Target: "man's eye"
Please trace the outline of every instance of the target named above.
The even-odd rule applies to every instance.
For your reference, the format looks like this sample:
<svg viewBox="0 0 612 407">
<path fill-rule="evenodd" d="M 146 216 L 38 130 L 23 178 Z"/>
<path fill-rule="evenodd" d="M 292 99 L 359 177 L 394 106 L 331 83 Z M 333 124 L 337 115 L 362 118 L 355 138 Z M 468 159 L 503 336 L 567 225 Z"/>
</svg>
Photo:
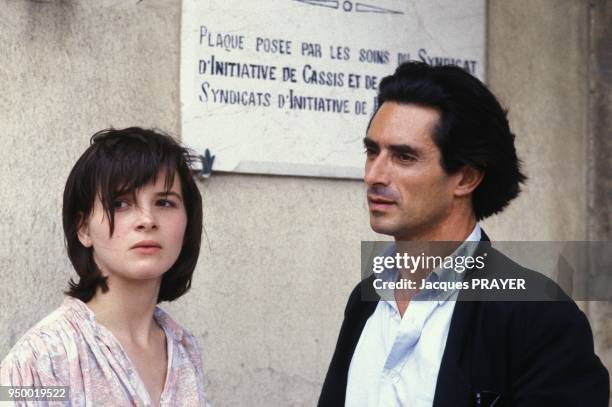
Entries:
<svg viewBox="0 0 612 407">
<path fill-rule="evenodd" d="M 409 162 L 416 161 L 416 157 L 413 155 L 405 153 L 401 153 L 397 155 L 397 157 L 398 159 L 403 162 Z"/>
<path fill-rule="evenodd" d="M 376 152 L 373 148 L 367 147 L 364 149 L 364 153 L 368 156 L 376 154 Z"/>
<path fill-rule="evenodd" d="M 176 203 L 171 200 L 166 199 L 162 199 L 157 201 L 158 206 L 167 207 L 175 207 L 177 206 Z"/>
</svg>

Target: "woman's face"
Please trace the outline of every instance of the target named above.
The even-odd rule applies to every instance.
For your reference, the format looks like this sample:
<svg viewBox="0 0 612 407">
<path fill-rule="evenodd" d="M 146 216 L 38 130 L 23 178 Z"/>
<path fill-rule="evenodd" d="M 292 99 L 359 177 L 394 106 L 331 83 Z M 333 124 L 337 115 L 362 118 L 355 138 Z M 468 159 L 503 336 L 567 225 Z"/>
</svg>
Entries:
<svg viewBox="0 0 612 407">
<path fill-rule="evenodd" d="M 158 175 L 155 183 L 146 184 L 136 191 L 135 199 L 129 194 L 117 198 L 114 202 L 114 231 L 111 238 L 109 220 L 98 196 L 95 201 L 93 211 L 78 233 L 79 240 L 86 247 L 93 247 L 94 260 L 104 276 L 108 276 L 110 280 L 125 279 L 132 280 L 159 279 L 176 261 L 181 251 L 187 222 L 187 217 L 182 195 L 180 177 L 176 172 L 169 192 L 164 189 L 165 172 L 161 171 Z"/>
</svg>

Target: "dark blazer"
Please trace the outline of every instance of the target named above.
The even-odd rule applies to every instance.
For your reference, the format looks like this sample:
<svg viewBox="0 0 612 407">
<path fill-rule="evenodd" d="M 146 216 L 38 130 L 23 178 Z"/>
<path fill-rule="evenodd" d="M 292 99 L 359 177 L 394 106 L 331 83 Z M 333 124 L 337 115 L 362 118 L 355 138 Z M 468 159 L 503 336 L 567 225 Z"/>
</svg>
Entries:
<svg viewBox="0 0 612 407">
<path fill-rule="evenodd" d="M 594 352 L 592 333 L 587 319 L 572 300 L 563 294 L 559 301 L 466 301 L 461 291 L 452 316 L 446 346 L 443 354 L 434 397 L 433 407 L 504 406 L 542 406 L 547 407 L 573 406 L 604 407 L 609 405 L 609 373 Z M 380 299 L 371 285 L 374 277 L 370 276 L 355 287 L 349 298 L 336 347 L 323 385 L 318 407 L 344 407 L 349 366 L 356 346 L 366 322 L 377 306 L 377 300 L 371 301 L 363 300 L 369 298 Z M 464 277 L 466 281 L 483 276 L 526 276 L 533 281 L 558 288 L 554 283 L 539 274 L 521 267 L 497 251 L 488 250 L 486 270 L 470 270 Z M 483 233 L 483 240 L 488 241 L 487 236 Z"/>
</svg>

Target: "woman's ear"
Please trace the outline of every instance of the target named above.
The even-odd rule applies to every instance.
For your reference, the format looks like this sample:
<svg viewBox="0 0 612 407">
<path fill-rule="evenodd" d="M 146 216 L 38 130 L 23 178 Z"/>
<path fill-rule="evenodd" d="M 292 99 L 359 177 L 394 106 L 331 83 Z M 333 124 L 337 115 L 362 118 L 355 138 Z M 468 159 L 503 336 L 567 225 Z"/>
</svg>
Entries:
<svg viewBox="0 0 612 407">
<path fill-rule="evenodd" d="M 85 219 L 84 215 L 79 213 L 77 223 L 78 225 L 77 236 L 82 245 L 87 248 L 92 247 L 93 244 L 89 232 L 89 219 Z"/>
<path fill-rule="evenodd" d="M 460 178 L 455 190 L 455 196 L 465 196 L 471 194 L 478 186 L 481 182 L 484 177 L 484 171 L 473 167 L 466 164 L 459 172 Z"/>
</svg>

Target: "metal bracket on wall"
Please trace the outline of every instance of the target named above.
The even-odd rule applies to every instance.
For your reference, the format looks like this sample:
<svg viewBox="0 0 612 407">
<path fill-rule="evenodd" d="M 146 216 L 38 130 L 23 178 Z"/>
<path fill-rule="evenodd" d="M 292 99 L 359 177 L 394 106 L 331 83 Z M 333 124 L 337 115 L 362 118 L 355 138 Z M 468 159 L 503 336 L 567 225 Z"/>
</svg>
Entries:
<svg viewBox="0 0 612 407">
<path fill-rule="evenodd" d="M 211 175 L 215 156 L 211 154 L 210 150 L 207 147 L 203 155 L 198 156 L 201 163 L 201 169 L 197 170 L 198 175 L 202 178 L 209 178 Z"/>
</svg>

